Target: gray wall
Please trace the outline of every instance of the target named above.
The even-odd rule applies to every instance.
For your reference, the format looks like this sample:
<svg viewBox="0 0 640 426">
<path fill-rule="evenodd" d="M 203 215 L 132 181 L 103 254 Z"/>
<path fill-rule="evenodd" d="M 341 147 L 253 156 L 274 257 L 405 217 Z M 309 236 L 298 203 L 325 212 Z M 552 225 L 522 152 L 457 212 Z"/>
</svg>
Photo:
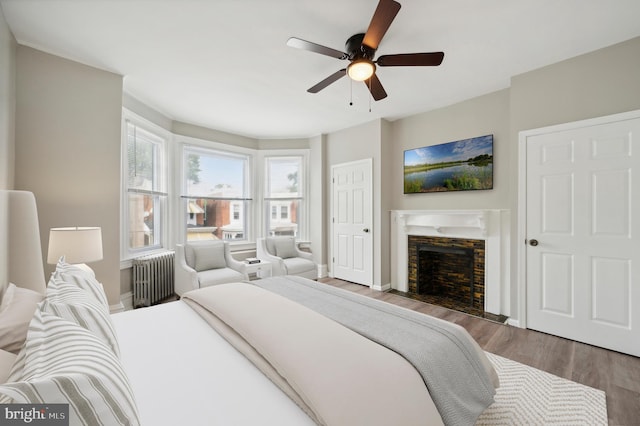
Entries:
<svg viewBox="0 0 640 426">
<path fill-rule="evenodd" d="M 23 46 L 17 46 L 15 188 L 34 192 L 37 201 L 43 254 L 45 260 L 50 228 L 64 226 L 102 226 L 104 260 L 90 264 L 103 284 L 110 304 L 120 303 L 120 243 L 120 156 L 122 93 L 122 77 Z M 47 272 L 54 268 L 49 266 Z"/>
<path fill-rule="evenodd" d="M 392 193 L 394 209 L 490 209 L 509 208 L 511 164 L 509 160 L 511 148 L 510 131 L 509 90 L 505 89 L 444 108 L 420 114 L 393 122 L 392 130 L 393 148 L 389 161 L 392 168 Z M 494 134 L 494 190 L 420 194 L 403 194 L 403 159 L 405 150 L 465 139 L 486 134 Z"/>
<path fill-rule="evenodd" d="M 383 139 L 389 135 L 388 124 L 383 120 L 375 120 L 368 123 L 329 134 L 325 137 L 327 142 L 326 159 L 326 193 L 327 201 L 325 205 L 326 215 L 326 230 L 330 233 L 332 216 L 330 203 L 332 187 L 331 182 L 331 168 L 336 165 L 364 159 L 371 158 L 373 163 L 373 221 L 372 225 L 373 239 L 373 282 L 375 286 L 382 286 L 388 283 L 390 270 L 388 241 L 389 237 L 388 226 L 388 212 L 390 205 L 387 193 L 381 191 L 383 179 L 388 177 L 388 160 L 382 156 L 389 149 L 383 147 L 389 142 Z M 329 250 L 331 237 L 329 234 L 326 249 Z"/>
<path fill-rule="evenodd" d="M 0 10 L 0 189 L 13 189 L 14 183 L 14 167 L 15 105 L 16 100 L 15 93 L 16 61 L 16 52 L 17 44 L 7 25 L 1 7 Z"/>
<path fill-rule="evenodd" d="M 326 160 L 326 151 L 327 147 L 326 136 L 318 136 L 309 140 L 310 153 L 309 154 L 309 194 L 307 194 L 309 202 L 309 219 L 310 223 L 309 232 L 309 236 L 311 243 L 311 249 L 314 255 L 315 262 L 320 265 L 327 265 L 327 252 L 326 248 L 328 243 L 327 226 L 327 218 L 328 210 L 323 207 L 328 205 L 327 192 L 323 189 L 327 181 Z"/>
<path fill-rule="evenodd" d="M 14 168 L 15 126 L 15 90 L 16 42 L 7 25 L 0 7 L 0 190 L 14 188 Z M 0 260 L 0 295 L 2 295 L 8 279 L 7 256 L 1 255 Z M 7 204 L 0 198 L 0 229 L 6 229 L 8 218 Z M 8 241 L 6 232 L 0 232 L 0 253 L 8 253 Z"/>
</svg>

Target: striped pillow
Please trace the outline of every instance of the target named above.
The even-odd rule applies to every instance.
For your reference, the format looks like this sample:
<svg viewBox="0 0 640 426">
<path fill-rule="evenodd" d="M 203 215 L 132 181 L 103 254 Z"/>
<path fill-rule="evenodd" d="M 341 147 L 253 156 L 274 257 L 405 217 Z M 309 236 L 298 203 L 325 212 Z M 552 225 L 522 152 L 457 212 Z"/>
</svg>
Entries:
<svg viewBox="0 0 640 426">
<path fill-rule="evenodd" d="M 21 381 L 0 385 L 0 403 L 33 403 L 37 404 L 62 403 L 69 403 L 69 424 L 77 425 L 140 425 L 139 418 L 131 387 L 118 359 L 100 340 L 83 328 L 69 321 L 45 312 L 36 311 L 30 327 L 25 346 L 25 361 Z"/>
<path fill-rule="evenodd" d="M 57 283 L 57 291 L 48 291 L 47 296 L 44 301 L 40 303 L 40 309 L 44 312 L 50 313 L 71 321 L 88 330 L 110 347 L 116 356 L 120 357 L 120 351 L 115 330 L 108 311 L 106 311 L 103 305 L 86 292 L 69 283 Z"/>
<path fill-rule="evenodd" d="M 109 305 L 102 284 L 98 282 L 93 274 L 78 267 L 65 262 L 63 257 L 57 262 L 56 269 L 49 281 L 47 288 L 53 291 L 57 290 L 59 282 L 67 282 L 72 284 L 91 294 L 94 298 L 104 305 L 108 313 L 109 310 Z"/>
</svg>

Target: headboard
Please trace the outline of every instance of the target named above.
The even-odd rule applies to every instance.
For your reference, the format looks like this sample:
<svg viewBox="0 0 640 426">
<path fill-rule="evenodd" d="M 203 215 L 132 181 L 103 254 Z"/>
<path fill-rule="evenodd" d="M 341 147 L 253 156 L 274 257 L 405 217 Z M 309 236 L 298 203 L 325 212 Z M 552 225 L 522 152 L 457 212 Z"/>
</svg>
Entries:
<svg viewBox="0 0 640 426">
<path fill-rule="evenodd" d="M 38 217 L 35 197 L 32 192 L 24 191 L 0 190 L 0 209 L 2 217 L 0 224 L 2 231 L 3 258 L 0 268 L 6 268 L 0 276 L 3 280 L 0 287 L 4 291 L 9 282 L 13 283 L 17 286 L 30 289 L 44 294 L 46 289 L 46 283 L 41 246 Z"/>
</svg>

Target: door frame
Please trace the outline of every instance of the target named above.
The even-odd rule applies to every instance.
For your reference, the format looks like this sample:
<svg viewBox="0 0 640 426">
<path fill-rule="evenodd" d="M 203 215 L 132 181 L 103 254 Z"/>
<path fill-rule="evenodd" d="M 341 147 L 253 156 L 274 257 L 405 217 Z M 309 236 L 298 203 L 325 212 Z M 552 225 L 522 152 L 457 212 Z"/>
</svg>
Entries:
<svg viewBox="0 0 640 426">
<path fill-rule="evenodd" d="M 527 199 L 527 141 L 530 137 L 563 131 L 572 130 L 616 122 L 640 118 L 640 110 L 632 111 L 577 121 L 522 131 L 518 135 L 518 209 L 517 220 L 518 224 L 517 235 L 517 283 L 518 292 L 517 303 L 518 321 L 510 321 L 510 324 L 522 328 L 527 328 L 527 263 L 526 259 L 527 225 L 526 219 Z"/>
<path fill-rule="evenodd" d="M 329 211 L 330 215 L 329 222 L 330 235 L 329 250 L 329 258 L 327 263 L 330 265 L 329 276 L 335 278 L 334 267 L 334 223 L 333 219 L 334 207 L 334 187 L 333 183 L 334 175 L 334 170 L 337 168 L 361 164 L 369 168 L 370 180 L 369 186 L 370 196 L 369 208 L 371 215 L 371 222 L 370 230 L 372 240 L 370 256 L 371 262 L 371 268 L 372 282 L 369 288 L 375 288 L 375 273 L 374 266 L 375 240 L 376 230 L 374 227 L 375 222 L 373 192 L 374 185 L 373 184 L 374 179 L 373 172 L 373 158 L 366 158 L 362 159 L 341 163 L 331 165 L 330 182 L 330 198 Z"/>
</svg>

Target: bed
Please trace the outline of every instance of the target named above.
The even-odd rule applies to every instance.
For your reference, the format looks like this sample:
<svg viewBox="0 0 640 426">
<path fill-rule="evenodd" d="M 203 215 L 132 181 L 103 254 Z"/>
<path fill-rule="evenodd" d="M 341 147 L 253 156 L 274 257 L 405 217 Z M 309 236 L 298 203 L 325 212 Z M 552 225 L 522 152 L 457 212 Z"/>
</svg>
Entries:
<svg viewBox="0 0 640 426">
<path fill-rule="evenodd" d="M 352 294 L 300 278 L 277 278 L 215 286 L 187 293 L 178 301 L 111 315 L 100 283 L 89 272 L 60 261 L 47 284 L 35 273 L 20 275 L 37 263 L 42 264 L 39 236 L 32 236 L 29 241 L 9 239 L 8 246 L 22 253 L 21 261 L 10 263 L 4 300 L 28 294 L 35 313 L 30 311 L 29 330 L 16 353 L 0 351 L 0 403 L 17 402 L 70 403 L 69 416 L 73 424 L 213 425 L 252 425 L 256 424 L 301 425 L 473 424 L 476 418 L 492 401 L 498 382 L 494 369 L 478 346 L 460 327 Z M 22 213 L 7 215 L 9 228 L 38 229 L 33 194 L 3 190 L 3 202 Z M 437 332 L 446 346 L 442 351 L 429 341 L 416 344 L 416 336 Z M 7 316 L 7 306 L 0 310 L 0 321 Z"/>
</svg>

